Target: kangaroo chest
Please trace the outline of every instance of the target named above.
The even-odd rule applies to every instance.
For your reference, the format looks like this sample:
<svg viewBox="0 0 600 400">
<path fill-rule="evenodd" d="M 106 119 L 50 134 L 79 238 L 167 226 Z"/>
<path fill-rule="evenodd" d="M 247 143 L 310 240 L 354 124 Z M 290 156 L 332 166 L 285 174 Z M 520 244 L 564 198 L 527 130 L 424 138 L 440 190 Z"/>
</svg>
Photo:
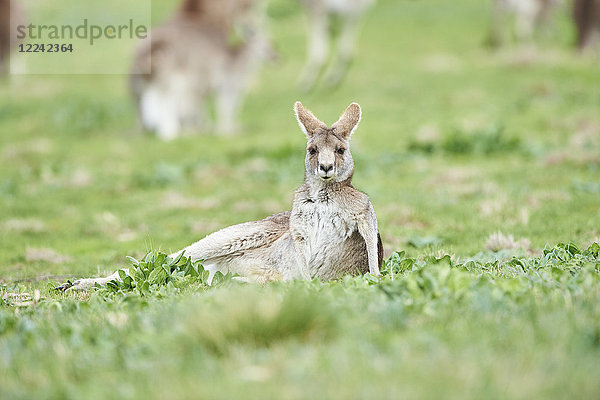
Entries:
<svg viewBox="0 0 600 400">
<path fill-rule="evenodd" d="M 310 268 L 320 268 L 328 264 L 335 263 L 343 252 L 344 244 L 357 229 L 357 222 L 348 212 L 343 210 L 334 200 L 325 201 L 306 199 L 302 200 L 292 211 L 291 224 L 290 228 L 305 241 L 305 256 Z"/>
<path fill-rule="evenodd" d="M 352 218 L 337 207 L 328 204 L 320 203 L 316 203 L 311 207 L 306 207 L 303 212 L 306 217 L 306 222 L 305 231 L 311 241 L 316 242 L 323 242 L 344 240 L 350 236 L 356 228 L 357 224 Z"/>
</svg>

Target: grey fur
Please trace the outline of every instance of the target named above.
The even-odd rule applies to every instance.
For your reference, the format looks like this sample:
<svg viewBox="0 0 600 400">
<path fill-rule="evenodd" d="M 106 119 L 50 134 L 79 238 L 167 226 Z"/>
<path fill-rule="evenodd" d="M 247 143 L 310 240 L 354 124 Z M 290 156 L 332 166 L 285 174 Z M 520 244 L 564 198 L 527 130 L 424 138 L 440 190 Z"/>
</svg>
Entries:
<svg viewBox="0 0 600 400">
<path fill-rule="evenodd" d="M 360 274 L 369 273 L 379 276 L 383 250 L 378 232 L 376 215 L 367 195 L 355 189 L 351 184 L 354 168 L 348 140 L 360 121 L 361 112 L 358 104 L 352 103 L 330 129 L 297 101 L 295 105 L 296 116 L 308 139 L 305 163 L 305 178 L 303 184 L 296 190 L 291 211 L 281 212 L 259 221 L 253 221 L 227 227 L 213 233 L 170 256 L 177 257 L 182 253 L 194 261 L 203 260 L 203 266 L 211 272 L 211 279 L 217 271 L 233 273 L 248 281 L 263 282 L 274 280 L 309 279 L 334 279 L 346 274 Z M 74 289 L 84 288 L 118 278 L 118 273 L 106 278 L 81 280 L 75 283 Z"/>
<path fill-rule="evenodd" d="M 130 85 L 138 110 L 140 122 L 143 128 L 154 131 L 163 140 L 173 140 L 186 130 L 211 131 L 206 102 L 210 97 L 214 97 L 216 119 L 214 129 L 219 134 L 233 134 L 239 130 L 239 113 L 248 84 L 263 61 L 274 57 L 275 53 L 264 29 L 266 13 L 261 0 L 184 0 L 175 16 L 162 25 L 153 29 L 151 35 L 138 46 L 133 64 Z"/>
</svg>

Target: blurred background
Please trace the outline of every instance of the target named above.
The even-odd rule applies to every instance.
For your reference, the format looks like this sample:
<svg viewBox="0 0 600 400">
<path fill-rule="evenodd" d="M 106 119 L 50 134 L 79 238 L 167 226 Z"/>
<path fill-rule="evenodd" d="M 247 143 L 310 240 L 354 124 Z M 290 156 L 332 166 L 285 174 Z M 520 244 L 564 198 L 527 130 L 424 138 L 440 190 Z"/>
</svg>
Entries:
<svg viewBox="0 0 600 400">
<path fill-rule="evenodd" d="M 294 189 L 302 182 L 305 139 L 294 118 L 292 106 L 299 99 L 324 122 L 333 123 L 348 104 L 356 100 L 363 108 L 363 120 L 352 140 L 356 187 L 371 195 L 387 254 L 404 249 L 411 255 L 444 252 L 461 259 L 498 256 L 498 252 L 535 254 L 547 244 L 572 240 L 585 246 L 600 237 L 600 67 L 597 42 L 579 39 L 571 2 L 456 0 L 424 0 L 332 1 L 326 6 L 317 1 L 274 0 L 238 5 L 232 1 L 204 3 L 205 8 L 170 1 L 153 0 L 150 7 L 154 41 L 164 45 L 150 75 L 128 75 L 139 59 L 155 51 L 148 43 L 117 42 L 120 50 L 104 54 L 123 74 L 4 74 L 0 81 L 0 280 L 45 279 L 50 276 L 103 274 L 124 263 L 124 255 L 140 256 L 151 248 L 174 251 L 221 227 L 266 216 L 290 208 Z M 60 11 L 53 6 L 38 4 L 20 13 L 24 21 Z M 176 119 L 168 112 L 175 103 L 161 103 L 162 99 L 192 97 Z M 595 27 L 593 1 L 584 6 L 583 23 Z M 145 106 L 165 117 L 164 125 L 140 115 Z M 13 57 L 28 71 L 23 54 Z M 171 87 L 176 72 L 184 82 Z M 206 123 L 194 121 L 203 110 Z M 167 88 L 153 97 L 155 87 Z M 102 3 L 110 10 L 112 0 Z"/>
</svg>

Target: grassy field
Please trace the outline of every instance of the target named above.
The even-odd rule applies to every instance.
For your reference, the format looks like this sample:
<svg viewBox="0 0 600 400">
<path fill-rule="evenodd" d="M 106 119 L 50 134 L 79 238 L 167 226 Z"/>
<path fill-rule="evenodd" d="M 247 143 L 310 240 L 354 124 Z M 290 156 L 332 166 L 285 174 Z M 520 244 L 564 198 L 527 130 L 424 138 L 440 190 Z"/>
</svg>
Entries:
<svg viewBox="0 0 600 400">
<path fill-rule="evenodd" d="M 365 18 L 357 55 L 346 81 L 335 90 L 321 86 L 307 95 L 293 85 L 304 60 L 305 18 L 294 1 L 273 0 L 269 8 L 280 60 L 265 67 L 253 84 L 243 110 L 244 133 L 233 139 L 200 133 L 167 143 L 138 132 L 125 76 L 15 76 L 0 83 L 0 398 L 341 398 L 597 398 L 600 394 L 600 260 L 596 243 L 600 238 L 600 62 L 592 57 L 576 57 L 571 48 L 574 36 L 565 12 L 558 17 L 552 41 L 543 42 L 534 54 L 512 45 L 495 53 L 483 46 L 489 23 L 489 4 L 476 0 L 380 0 Z M 352 100 L 361 103 L 364 118 L 353 140 L 355 186 L 371 195 L 386 250 L 386 267 L 380 284 L 362 276 L 334 282 L 273 283 L 262 287 L 238 284 L 226 277 L 213 288 L 189 268 L 158 281 L 111 288 L 84 295 L 55 293 L 51 288 L 67 279 L 101 275 L 129 265 L 127 254 L 141 260 L 149 250 L 174 251 L 223 226 L 259 218 L 291 207 L 293 190 L 303 181 L 304 138 L 293 117 L 292 104 L 299 99 L 327 123 L 333 122 Z M 166 1 L 154 1 L 152 18 L 160 22 L 173 6 Z M 163 263 L 155 253 L 146 264 L 158 269 Z"/>
</svg>

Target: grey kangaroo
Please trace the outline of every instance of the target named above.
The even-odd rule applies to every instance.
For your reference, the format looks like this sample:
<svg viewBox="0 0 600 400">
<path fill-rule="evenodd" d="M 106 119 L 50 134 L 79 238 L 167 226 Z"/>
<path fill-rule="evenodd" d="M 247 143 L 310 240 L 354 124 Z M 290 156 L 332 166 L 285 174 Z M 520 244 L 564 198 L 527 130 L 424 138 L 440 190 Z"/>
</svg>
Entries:
<svg viewBox="0 0 600 400">
<path fill-rule="evenodd" d="M 309 29 L 306 61 L 302 72 L 299 78 L 299 84 L 306 91 L 312 89 L 322 71 L 326 85 L 333 86 L 339 84 L 344 77 L 355 53 L 356 39 L 361 19 L 367 10 L 374 4 L 376 0 L 299 0 L 306 9 L 309 21 Z M 336 17 L 340 19 L 341 25 L 340 33 L 337 38 L 333 37 L 330 27 Z M 328 64 L 329 54 L 333 56 Z M 336 45 L 330 50 L 331 45 Z"/>
<path fill-rule="evenodd" d="M 8 71 L 7 64 L 10 52 L 14 49 L 17 44 L 16 35 L 16 27 L 19 25 L 25 24 L 24 11 L 20 4 L 13 0 L 0 0 L 0 75 L 1 75 Z M 13 35 L 10 34 L 12 30 Z"/>
<path fill-rule="evenodd" d="M 275 53 L 263 26 L 266 13 L 261 0 L 184 0 L 175 15 L 164 24 L 153 29 L 150 37 L 140 43 L 135 56 L 130 83 L 142 126 L 146 129 L 155 131 L 159 138 L 166 140 L 174 139 L 187 129 L 198 130 L 209 130 L 209 120 L 206 107 L 207 98 L 214 97 L 216 122 L 215 131 L 222 134 L 233 134 L 239 130 L 239 111 L 249 82 L 262 62 L 274 57 Z M 152 71 L 143 71 L 150 65 Z M 151 72 L 142 74 L 137 72 Z"/>
<path fill-rule="evenodd" d="M 587 48 L 591 46 L 596 39 L 600 38 L 600 0 L 575 0 L 573 4 L 573 17 L 577 30 L 577 44 L 578 50 L 582 52 Z"/>
<path fill-rule="evenodd" d="M 235 273 L 241 280 L 263 283 L 268 281 L 319 278 L 325 280 L 334 279 L 347 274 L 355 275 L 369 273 L 378 277 L 383 257 L 383 248 L 377 225 L 376 215 L 368 196 L 354 188 L 351 183 L 354 167 L 348 141 L 356 129 L 361 118 L 361 110 L 358 104 L 352 103 L 331 127 L 322 122 L 298 101 L 295 105 L 295 111 L 298 122 L 307 139 L 304 182 L 295 192 L 292 210 L 275 214 L 259 221 L 248 222 L 228 227 L 213 233 L 170 256 L 177 257 L 182 253 L 193 261 L 202 260 L 203 266 L 210 271 L 209 282 L 217 271 Z M 106 278 L 81 279 L 72 284 L 62 285 L 60 289 L 86 289 L 98 283 L 103 284 L 120 278 L 116 273 Z"/>
</svg>

